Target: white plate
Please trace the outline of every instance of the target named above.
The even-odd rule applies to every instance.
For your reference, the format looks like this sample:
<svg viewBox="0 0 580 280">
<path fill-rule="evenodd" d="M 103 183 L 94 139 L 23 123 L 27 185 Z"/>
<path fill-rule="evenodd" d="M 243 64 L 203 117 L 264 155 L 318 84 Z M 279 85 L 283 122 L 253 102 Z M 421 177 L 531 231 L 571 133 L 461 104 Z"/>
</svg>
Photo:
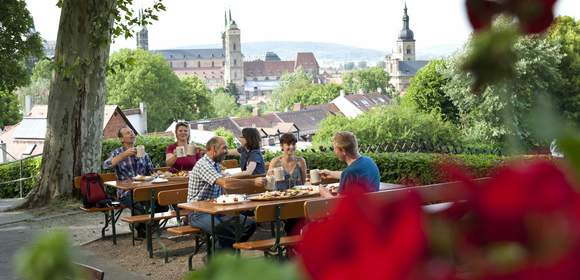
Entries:
<svg viewBox="0 0 580 280">
<path fill-rule="evenodd" d="M 151 183 L 161 183 L 168 182 L 168 180 L 163 178 L 157 178 L 153 180 L 152 179 Z"/>
<path fill-rule="evenodd" d="M 313 192 L 319 192 L 319 186 L 313 185 L 299 185 L 292 188 L 300 190 L 305 190 Z"/>
<path fill-rule="evenodd" d="M 223 195 L 217 198 L 216 199 L 216 204 L 225 205 L 242 203 L 248 201 L 248 200 L 245 195 L 234 194 L 230 194 L 228 195 Z M 225 202 L 226 201 L 233 199 L 233 198 L 237 198 L 237 201 L 233 201 Z"/>
<path fill-rule="evenodd" d="M 132 178 L 132 179 L 136 181 L 149 181 L 153 179 L 155 177 L 151 176 L 145 176 L 139 175 Z"/>
</svg>

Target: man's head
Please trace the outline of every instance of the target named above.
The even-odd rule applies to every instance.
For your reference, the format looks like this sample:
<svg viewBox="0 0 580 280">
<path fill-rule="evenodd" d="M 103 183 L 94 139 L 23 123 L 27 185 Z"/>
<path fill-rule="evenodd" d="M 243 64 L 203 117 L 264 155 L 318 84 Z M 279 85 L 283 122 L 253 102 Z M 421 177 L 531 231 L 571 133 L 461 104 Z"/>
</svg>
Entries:
<svg viewBox="0 0 580 280">
<path fill-rule="evenodd" d="M 121 144 L 126 145 L 133 146 L 135 142 L 135 135 L 134 131 L 130 128 L 126 126 L 119 129 L 117 134 L 121 142 Z"/>
<path fill-rule="evenodd" d="M 216 137 L 212 137 L 207 143 L 206 146 L 207 154 L 212 160 L 216 162 L 220 162 L 224 160 L 226 155 L 227 155 L 227 145 L 225 139 L 221 137 L 217 136 L 214 136 Z"/>
<path fill-rule="evenodd" d="M 342 161 L 346 161 L 347 157 L 354 158 L 358 155 L 358 147 L 357 140 L 354 134 L 350 132 L 337 132 L 333 138 L 333 142 L 334 152 L 337 157 Z"/>
</svg>

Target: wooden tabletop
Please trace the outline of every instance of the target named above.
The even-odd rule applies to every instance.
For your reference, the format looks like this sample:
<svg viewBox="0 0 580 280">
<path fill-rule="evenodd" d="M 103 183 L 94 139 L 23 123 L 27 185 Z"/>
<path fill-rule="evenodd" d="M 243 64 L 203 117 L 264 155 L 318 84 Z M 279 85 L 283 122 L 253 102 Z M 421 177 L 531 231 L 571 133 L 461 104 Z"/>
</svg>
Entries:
<svg viewBox="0 0 580 280">
<path fill-rule="evenodd" d="M 301 201 L 305 202 L 311 200 L 319 198 L 318 194 L 316 196 L 311 196 L 299 198 L 265 201 L 248 201 L 235 204 L 224 205 L 209 201 L 197 201 L 186 203 L 177 204 L 179 205 L 177 206 L 183 209 L 196 211 L 211 214 L 222 214 L 237 213 L 248 210 L 254 210 L 256 207 L 264 205 L 275 205 Z"/>
<path fill-rule="evenodd" d="M 188 188 L 188 181 L 184 180 L 168 180 L 170 181 L 159 183 L 151 183 L 151 181 L 135 181 L 127 183 L 120 181 L 108 181 L 104 182 L 105 185 L 116 188 L 122 190 L 133 190 L 139 188 L 160 188 L 178 186 L 183 186 L 183 188 Z"/>
</svg>

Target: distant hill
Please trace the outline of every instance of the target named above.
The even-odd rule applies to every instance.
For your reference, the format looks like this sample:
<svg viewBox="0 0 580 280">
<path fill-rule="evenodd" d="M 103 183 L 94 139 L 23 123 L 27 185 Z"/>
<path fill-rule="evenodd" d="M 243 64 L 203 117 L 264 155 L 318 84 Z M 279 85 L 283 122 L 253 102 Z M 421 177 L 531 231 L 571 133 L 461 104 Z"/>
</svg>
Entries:
<svg viewBox="0 0 580 280">
<path fill-rule="evenodd" d="M 321 66 L 338 66 L 346 62 L 351 62 L 366 61 L 369 66 L 375 65 L 378 61 L 383 60 L 387 52 L 379 50 L 360 48 L 334 43 L 310 42 L 299 42 L 273 41 L 271 42 L 250 42 L 242 44 L 242 51 L 246 60 L 252 60 L 264 57 L 265 53 L 269 51 L 275 52 L 282 60 L 294 60 L 297 52 L 313 52 Z M 443 45 L 427 50 L 421 56 L 421 50 L 418 50 L 418 59 L 430 59 L 450 55 L 457 49 L 455 45 Z M 208 45 L 194 45 L 179 47 L 179 49 L 212 48 L 221 48 L 221 44 L 210 44 Z"/>
</svg>

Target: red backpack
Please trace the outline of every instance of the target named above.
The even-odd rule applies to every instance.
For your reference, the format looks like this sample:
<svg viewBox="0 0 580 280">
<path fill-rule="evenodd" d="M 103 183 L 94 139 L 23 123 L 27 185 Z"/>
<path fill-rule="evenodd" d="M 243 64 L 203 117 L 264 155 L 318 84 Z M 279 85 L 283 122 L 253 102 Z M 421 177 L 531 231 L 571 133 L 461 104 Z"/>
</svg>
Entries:
<svg viewBox="0 0 580 280">
<path fill-rule="evenodd" d="M 87 207 L 95 207 L 100 202 L 106 200 L 110 200 L 104 189 L 103 179 L 96 173 L 88 173 L 81 176 L 80 188 L 84 206 Z"/>
</svg>

